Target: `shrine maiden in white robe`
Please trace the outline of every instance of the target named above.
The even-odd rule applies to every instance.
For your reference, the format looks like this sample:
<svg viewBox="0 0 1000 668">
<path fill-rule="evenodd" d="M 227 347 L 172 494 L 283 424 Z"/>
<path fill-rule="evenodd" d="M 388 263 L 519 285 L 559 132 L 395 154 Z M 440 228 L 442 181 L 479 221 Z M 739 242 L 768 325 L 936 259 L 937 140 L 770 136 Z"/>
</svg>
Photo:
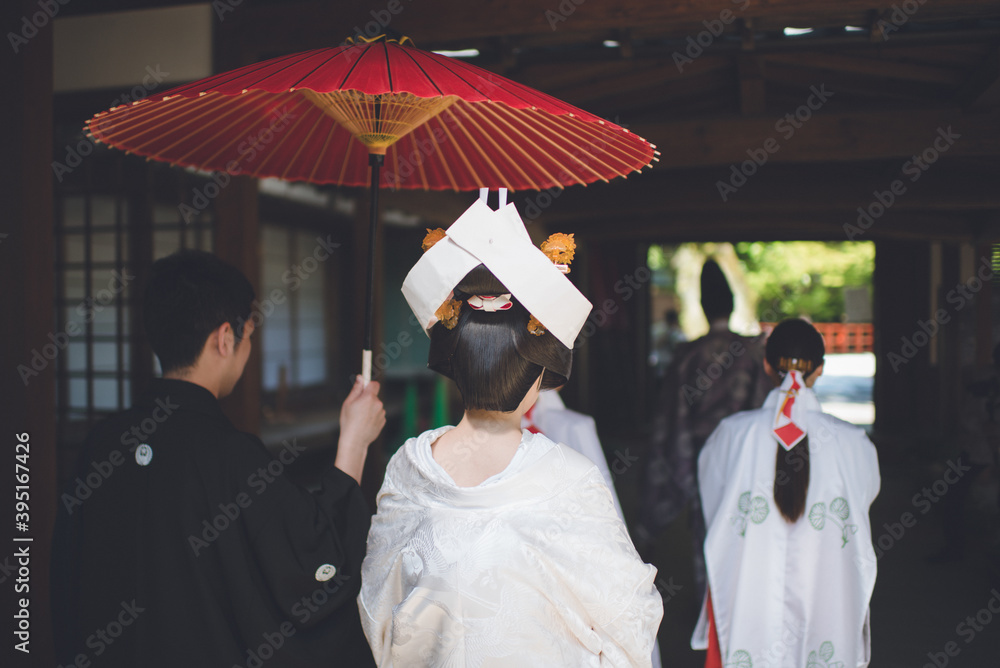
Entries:
<svg viewBox="0 0 1000 668">
<path fill-rule="evenodd" d="M 742 412 L 723 420 L 706 443 L 698 459 L 699 488 L 708 529 L 705 547 L 709 586 L 723 665 L 741 668 L 852 668 L 870 664 L 869 604 L 876 576 L 876 558 L 872 545 L 869 507 L 879 491 L 880 479 L 876 450 L 862 429 L 823 413 L 812 389 L 801 388 L 798 397 L 810 452 L 810 477 L 804 515 L 794 524 L 785 521 L 773 499 L 777 442 L 773 432 L 780 389 L 771 391 L 762 409 Z M 690 644 L 695 649 L 705 649 L 709 640 L 705 606 Z"/>
<path fill-rule="evenodd" d="M 514 666 L 521 668 L 649 666 L 651 649 L 663 613 L 661 597 L 654 585 L 655 567 L 642 563 L 612 502 L 611 495 L 596 465 L 572 449 L 524 429 L 520 446 L 505 470 L 474 487 L 459 487 L 432 457 L 431 444 L 451 427 L 442 427 L 408 440 L 389 462 L 369 535 L 358 600 L 364 631 L 380 668 L 420 666 L 459 668 Z"/>
</svg>

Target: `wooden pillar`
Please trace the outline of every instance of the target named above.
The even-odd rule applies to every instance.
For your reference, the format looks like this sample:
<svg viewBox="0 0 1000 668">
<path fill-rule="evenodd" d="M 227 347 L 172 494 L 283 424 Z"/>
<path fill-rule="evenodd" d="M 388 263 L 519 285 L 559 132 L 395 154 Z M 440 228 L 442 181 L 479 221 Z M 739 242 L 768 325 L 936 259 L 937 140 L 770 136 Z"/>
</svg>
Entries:
<svg viewBox="0 0 1000 668">
<path fill-rule="evenodd" d="M 994 289 L 992 277 L 982 282 L 982 286 L 976 298 L 976 360 L 978 366 L 983 367 L 992 365 L 992 349 L 994 344 L 993 321 L 993 295 Z M 992 258 L 992 245 L 988 243 L 980 243 L 976 245 L 975 262 L 975 268 L 977 279 L 985 274 L 984 268 L 990 265 Z"/>
<path fill-rule="evenodd" d="M 877 241 L 874 277 L 874 347 L 877 365 L 875 382 L 876 428 L 878 432 L 897 435 L 929 433 L 940 427 L 934 407 L 935 389 L 940 381 L 936 368 L 930 368 L 928 341 L 914 334 L 921 331 L 919 322 L 929 319 L 927 295 L 930 263 L 929 246 L 926 242 L 894 241 Z M 914 346 L 921 341 L 924 345 Z"/>
<path fill-rule="evenodd" d="M 32 354 L 54 344 L 54 243 L 53 176 L 51 166 L 53 151 L 53 48 L 51 20 L 45 22 L 12 52 L 5 54 L 5 65 L 0 70 L 0 85 L 6 93 L 0 112 L 4 129 L 3 170 L 0 174 L 0 191 L 5 213 L 0 228 L 0 282 L 4 290 L 4 316 L 0 318 L 0 353 L 3 357 L 3 377 L 0 421 L 4 458 L 0 486 L 2 526 L 0 560 L 12 556 L 17 548 L 27 545 L 30 557 L 30 656 L 13 651 L 15 602 L 26 595 L 13 595 L 15 574 L 1 574 L 3 628 L 6 632 L 4 656 L 16 656 L 15 666 L 53 666 L 54 662 L 49 599 L 49 569 L 51 542 L 57 499 L 56 479 L 55 380 L 56 364 L 50 361 L 44 369 L 23 381 L 17 365 L 32 366 Z M 31 448 L 25 461 L 30 473 L 28 532 L 15 530 L 14 488 L 16 435 L 26 433 Z M 3 2 L 2 24 L 21 36 L 24 17 L 29 21 L 40 10 L 34 1 Z M 31 537 L 31 542 L 12 542 L 14 538 Z"/>
<path fill-rule="evenodd" d="M 131 395 L 128 399 L 129 406 L 147 390 L 155 375 L 152 361 L 154 356 L 142 320 L 142 301 L 153 261 L 153 173 L 148 164 L 142 164 L 141 168 L 133 167 L 125 170 L 125 181 L 128 200 L 128 220 L 130 271 L 135 277 L 133 284 L 135 288 L 129 291 L 130 318 L 129 330 L 135 333 L 131 347 Z M 123 161 L 132 159 L 119 154 L 115 159 Z"/>
<path fill-rule="evenodd" d="M 938 287 L 937 307 L 947 309 L 954 317 L 941 330 L 937 337 L 938 341 L 939 363 L 941 368 L 940 407 L 938 411 L 942 424 L 948 424 L 949 420 L 954 422 L 955 416 L 959 415 L 963 396 L 963 364 L 960 313 L 954 313 L 954 304 L 947 302 L 948 295 L 961 280 L 960 259 L 960 246 L 954 243 L 942 244 L 941 281 Z"/>
<path fill-rule="evenodd" d="M 567 406 L 587 414 L 593 414 L 593 405 L 591 388 L 593 380 L 591 371 L 590 348 L 587 337 L 578 336 L 574 350 L 573 365 L 569 382 L 560 394 Z M 577 249 L 569 278 L 583 294 L 589 298 L 591 294 L 590 253 L 593 242 L 579 233 L 575 237 Z"/>
<path fill-rule="evenodd" d="M 258 210 L 258 185 L 255 179 L 243 176 L 233 177 L 229 185 L 221 189 L 215 201 L 215 255 L 240 269 L 252 284 L 259 299 L 260 293 L 259 223 Z M 254 336 L 253 348 L 242 378 L 230 396 L 221 402 L 225 413 L 239 429 L 255 434 L 259 434 L 261 398 L 261 354 L 258 337 Z"/>
</svg>

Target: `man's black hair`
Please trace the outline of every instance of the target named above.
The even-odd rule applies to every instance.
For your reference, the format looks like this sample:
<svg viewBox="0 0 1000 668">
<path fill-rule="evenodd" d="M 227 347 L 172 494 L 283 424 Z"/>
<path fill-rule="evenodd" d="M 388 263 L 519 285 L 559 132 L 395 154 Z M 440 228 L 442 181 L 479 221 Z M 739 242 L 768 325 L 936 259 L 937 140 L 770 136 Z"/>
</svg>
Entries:
<svg viewBox="0 0 1000 668">
<path fill-rule="evenodd" d="M 701 302 L 703 310 L 709 322 L 723 318 L 729 318 L 734 308 L 734 297 L 728 282 L 721 268 L 715 260 L 709 259 L 704 263 L 700 281 L 701 291 Z"/>
<path fill-rule="evenodd" d="M 150 277 L 145 290 L 142 307 L 143 324 L 152 348 L 159 359 L 162 371 L 166 373 L 194 365 L 202 351 L 209 334 L 227 321 L 233 328 L 238 346 L 242 338 L 244 324 L 251 314 L 254 291 L 248 279 L 236 268 L 210 253 L 196 250 L 183 250 L 157 261 L 152 265 Z"/>
<path fill-rule="evenodd" d="M 431 331 L 431 345 L 428 367 L 455 381 L 462 396 L 466 410 L 514 411 L 543 371 L 541 389 L 554 389 L 566 383 L 572 367 L 572 352 L 549 332 L 539 336 L 529 333 L 527 326 L 531 314 L 512 297 L 512 307 L 504 311 L 489 312 L 472 309 L 466 301 L 470 295 L 497 295 L 509 292 L 482 264 L 468 273 L 454 290 L 454 298 L 462 302 L 458 323 L 452 331 L 437 322 Z"/>
</svg>

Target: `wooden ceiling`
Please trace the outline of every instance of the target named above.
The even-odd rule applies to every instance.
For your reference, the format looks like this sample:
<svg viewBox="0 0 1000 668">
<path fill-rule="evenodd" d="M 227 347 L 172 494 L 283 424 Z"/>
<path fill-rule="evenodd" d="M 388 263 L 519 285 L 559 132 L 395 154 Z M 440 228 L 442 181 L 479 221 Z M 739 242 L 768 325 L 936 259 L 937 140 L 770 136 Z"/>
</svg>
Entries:
<svg viewBox="0 0 1000 668">
<path fill-rule="evenodd" d="M 968 0 L 896 0 L 877 5 L 870 0 L 841 0 L 837 3 L 795 0 L 370 0 L 348 6 L 325 2 L 252 4 L 245 0 L 218 23 L 217 58 L 221 70 L 292 51 L 337 44 L 358 30 L 369 33 L 381 23 L 427 49 L 477 49 L 481 55 L 469 61 L 553 95 L 631 129 L 656 144 L 663 155 L 656 167 L 609 184 L 570 188 L 543 209 L 537 219 L 599 236 L 609 220 L 628 220 L 629 236 L 651 240 L 709 238 L 846 238 L 842 227 L 899 177 L 908 188 L 866 234 L 866 238 L 904 237 L 984 240 L 1000 236 L 1000 50 L 1000 3 Z M 468 194 L 390 193 L 386 202 L 443 222 L 469 202 Z M 722 197 L 717 183 L 771 137 L 779 146 L 737 192 Z M 939 129 L 959 136 L 916 181 L 905 176 L 906 162 L 932 146 Z M 830 93 L 816 109 L 803 108 L 815 89 Z M 796 110 L 805 123 L 777 125 Z M 786 35 L 784 28 L 813 28 L 809 34 Z M 517 195 L 526 206 L 536 194 Z M 705 46 L 700 54 L 691 44 L 700 39 Z"/>
</svg>

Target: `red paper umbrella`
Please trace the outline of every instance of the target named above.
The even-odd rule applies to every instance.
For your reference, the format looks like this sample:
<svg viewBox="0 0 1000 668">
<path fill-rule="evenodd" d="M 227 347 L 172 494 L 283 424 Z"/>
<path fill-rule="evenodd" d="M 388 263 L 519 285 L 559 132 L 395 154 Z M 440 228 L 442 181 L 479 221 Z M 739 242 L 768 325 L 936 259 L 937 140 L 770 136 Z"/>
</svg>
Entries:
<svg viewBox="0 0 1000 668">
<path fill-rule="evenodd" d="M 472 190 L 477 188 L 544 189 L 606 180 L 641 170 L 655 159 L 655 146 L 628 130 L 537 91 L 461 61 L 417 49 L 401 41 L 382 38 L 284 56 L 203 79 L 94 116 L 86 125 L 93 138 L 116 148 L 179 165 L 257 177 L 358 186 L 371 183 L 371 255 L 375 249 L 377 198 L 381 170 L 391 188 Z M 370 351 L 373 264 L 370 257 L 366 349 Z"/>
</svg>

